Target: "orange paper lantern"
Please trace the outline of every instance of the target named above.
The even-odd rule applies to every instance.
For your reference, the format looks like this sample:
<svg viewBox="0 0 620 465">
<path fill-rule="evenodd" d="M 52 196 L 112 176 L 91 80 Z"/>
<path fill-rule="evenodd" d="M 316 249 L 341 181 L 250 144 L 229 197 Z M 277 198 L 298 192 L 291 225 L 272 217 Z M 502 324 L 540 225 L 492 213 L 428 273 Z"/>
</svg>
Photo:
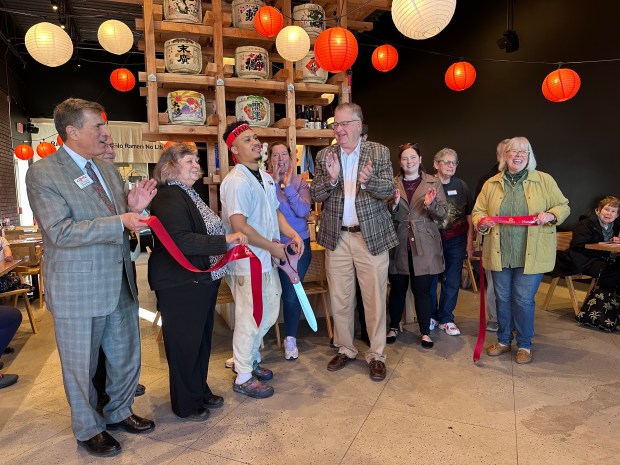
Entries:
<svg viewBox="0 0 620 465">
<path fill-rule="evenodd" d="M 36 151 L 38 155 L 42 158 L 44 158 L 56 152 L 56 148 L 50 143 L 45 141 L 40 143 L 37 147 Z"/>
<path fill-rule="evenodd" d="M 108 120 L 107 118 L 107 114 L 106 112 L 102 112 L 101 115 L 104 122 L 105 123 L 107 124 Z M 133 88 L 133 85 L 132 86 Z"/>
<path fill-rule="evenodd" d="M 462 91 L 472 86 L 476 78 L 476 72 L 474 66 L 467 62 L 463 61 L 455 63 L 448 68 L 445 75 L 445 80 L 446 84 L 451 90 L 458 91 Z"/>
<path fill-rule="evenodd" d="M 266 37 L 275 37 L 283 27 L 284 23 L 283 15 L 277 9 L 270 6 L 262 6 L 257 12 L 254 17 L 253 22 L 256 30 L 262 35 Z"/>
<path fill-rule="evenodd" d="M 113 71 L 110 77 L 110 81 L 113 87 L 117 90 L 121 92 L 125 92 L 129 91 L 134 88 L 136 81 L 135 77 L 132 72 L 124 68 L 120 68 Z"/>
<path fill-rule="evenodd" d="M 27 160 L 31 159 L 34 155 L 34 151 L 30 145 L 26 144 L 21 144 L 14 148 L 14 153 L 16 157 L 22 160 Z"/>
<path fill-rule="evenodd" d="M 63 141 L 59 134 L 56 139 L 57 144 L 59 147 L 63 145 L 64 142 Z"/>
<path fill-rule="evenodd" d="M 544 80 L 542 86 L 542 90 L 544 97 L 553 102 L 562 102 L 570 99 L 576 95 L 580 87 L 581 81 L 579 75 L 573 70 L 566 68 L 562 68 L 548 74 Z"/>
<path fill-rule="evenodd" d="M 397 65 L 398 59 L 398 53 L 395 47 L 388 44 L 386 44 L 376 48 L 373 53 L 371 59 L 373 67 L 379 71 L 383 72 L 387 72 L 393 69 Z"/>
<path fill-rule="evenodd" d="M 333 27 L 324 31 L 317 37 L 314 50 L 315 56 L 321 67 L 329 72 L 338 73 L 346 70 L 350 68 L 356 60 L 358 53 L 358 46 L 357 41 L 350 31 L 341 27 Z"/>
</svg>

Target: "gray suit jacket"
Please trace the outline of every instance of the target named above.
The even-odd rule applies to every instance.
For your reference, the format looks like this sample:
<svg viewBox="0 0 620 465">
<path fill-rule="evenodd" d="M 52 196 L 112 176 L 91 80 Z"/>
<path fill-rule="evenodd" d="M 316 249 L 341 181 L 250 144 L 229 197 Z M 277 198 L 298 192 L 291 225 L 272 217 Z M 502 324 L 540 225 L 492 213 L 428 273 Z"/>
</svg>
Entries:
<svg viewBox="0 0 620 465">
<path fill-rule="evenodd" d="M 62 146 L 56 153 L 33 164 L 26 173 L 26 184 L 29 201 L 42 231 L 44 250 L 45 301 L 48 309 L 58 318 L 103 316 L 112 313 L 117 306 L 123 275 L 126 274 L 134 298 L 137 302 L 137 292 L 130 259 L 128 235 L 118 215 L 112 216 L 92 185 L 80 188 L 74 180 L 84 174 Z M 118 170 L 109 164 L 93 159 L 113 197 L 113 202 L 119 215 L 127 211 L 127 199 Z"/>
</svg>

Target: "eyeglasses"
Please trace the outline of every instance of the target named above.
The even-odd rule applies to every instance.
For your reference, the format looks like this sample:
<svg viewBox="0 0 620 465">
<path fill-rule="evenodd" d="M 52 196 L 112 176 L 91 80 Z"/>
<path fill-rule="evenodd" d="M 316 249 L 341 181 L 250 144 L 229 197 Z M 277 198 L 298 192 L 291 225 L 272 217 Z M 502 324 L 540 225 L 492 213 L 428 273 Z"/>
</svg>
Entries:
<svg viewBox="0 0 620 465">
<path fill-rule="evenodd" d="M 530 152 L 530 151 L 525 150 L 509 149 L 511 150 L 506 150 L 506 153 L 509 153 L 514 156 L 514 155 L 521 154 L 528 156 L 529 156 Z"/>
<path fill-rule="evenodd" d="M 362 121 L 358 119 L 355 120 L 345 121 L 340 122 L 336 122 L 332 123 L 332 128 L 334 129 L 338 129 L 338 127 L 342 127 L 344 128 L 348 127 L 351 123 L 358 121 Z"/>
<path fill-rule="evenodd" d="M 448 166 L 458 166 L 459 162 L 458 161 L 446 160 L 438 160 L 439 162 L 444 164 Z"/>
</svg>

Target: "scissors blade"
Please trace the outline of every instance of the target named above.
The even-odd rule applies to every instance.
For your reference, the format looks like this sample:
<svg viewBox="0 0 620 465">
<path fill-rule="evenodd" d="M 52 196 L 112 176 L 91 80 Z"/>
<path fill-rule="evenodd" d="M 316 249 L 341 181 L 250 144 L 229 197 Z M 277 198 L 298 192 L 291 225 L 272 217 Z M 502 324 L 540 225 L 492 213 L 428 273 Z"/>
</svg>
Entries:
<svg viewBox="0 0 620 465">
<path fill-rule="evenodd" d="M 313 310 L 309 302 L 301 283 L 297 283 L 292 285 L 293 286 L 300 302 L 306 320 L 313 331 L 317 333 L 318 327 L 315 315 Z"/>
</svg>

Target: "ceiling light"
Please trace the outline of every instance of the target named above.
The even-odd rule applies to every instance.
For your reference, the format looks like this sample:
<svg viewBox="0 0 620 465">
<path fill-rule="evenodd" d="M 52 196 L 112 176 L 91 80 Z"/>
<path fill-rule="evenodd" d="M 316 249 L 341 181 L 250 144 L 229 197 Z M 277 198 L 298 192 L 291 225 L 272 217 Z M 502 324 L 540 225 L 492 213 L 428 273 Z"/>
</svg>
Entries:
<svg viewBox="0 0 620 465">
<path fill-rule="evenodd" d="M 56 11 L 58 10 L 58 2 L 54 0 L 51 0 L 51 5 L 53 10 Z"/>
</svg>

